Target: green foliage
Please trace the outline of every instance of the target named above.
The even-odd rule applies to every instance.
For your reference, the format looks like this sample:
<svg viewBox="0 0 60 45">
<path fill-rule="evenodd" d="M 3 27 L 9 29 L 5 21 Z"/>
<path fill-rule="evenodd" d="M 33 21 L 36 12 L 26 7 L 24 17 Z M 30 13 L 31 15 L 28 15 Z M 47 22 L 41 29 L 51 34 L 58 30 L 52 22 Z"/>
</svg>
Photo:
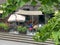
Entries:
<svg viewBox="0 0 60 45">
<path fill-rule="evenodd" d="M 54 40 L 56 45 L 58 45 L 60 41 L 60 13 L 59 12 L 54 16 L 56 17 L 54 17 L 48 21 L 48 23 L 41 27 L 39 32 L 35 34 L 37 35 L 34 36 L 35 41 L 37 38 L 37 41 L 44 41 L 48 39 L 49 38 L 53 39 Z M 39 38 L 38 39 L 38 37 L 39 37 Z"/>
<path fill-rule="evenodd" d="M 52 39 L 54 40 L 56 45 L 60 44 L 60 30 L 57 32 L 52 32 Z"/>
<path fill-rule="evenodd" d="M 54 13 L 55 10 L 53 6 L 44 5 L 40 5 L 42 6 L 38 9 L 41 10 L 43 12 L 45 13 L 43 14 L 49 14 Z"/>
<path fill-rule="evenodd" d="M 7 2 L 3 4 L 2 3 L 3 12 L 4 10 L 2 18 L 5 18 L 6 17 L 15 11 L 19 8 L 26 4 L 28 1 L 31 1 L 29 0 L 7 0 Z"/>
<path fill-rule="evenodd" d="M 34 0 L 32 0 L 31 4 L 32 6 L 36 6 L 37 2 Z"/>
<path fill-rule="evenodd" d="M 3 4 L 2 3 L 3 12 L 4 10 L 2 18 L 5 18 L 6 17 L 15 11 L 19 8 L 26 4 L 26 3 L 31 1 L 32 6 L 36 6 L 37 2 L 36 0 L 31 0 L 33 1 L 29 0 L 7 0 L 7 2 Z M 41 2 L 41 6 L 40 10 L 45 13 L 49 13 L 49 14 L 54 12 L 55 11 L 54 7 L 58 7 L 59 9 L 59 6 L 57 6 L 60 2 L 60 0 L 38 0 Z"/>
<path fill-rule="evenodd" d="M 20 2 L 20 6 L 21 8 L 24 4 L 25 6 L 26 1 L 25 3 L 24 0 L 23 1 L 21 0 Z"/>
<path fill-rule="evenodd" d="M 37 2 L 36 0 L 31 0 L 33 1 L 29 0 L 7 0 L 7 2 L 3 4 L 2 3 L 3 12 L 4 10 L 2 18 L 5 18 L 6 17 L 15 11 L 19 8 L 26 4 L 26 3 L 31 1 L 31 5 L 34 6 L 36 6 Z M 49 14 L 54 12 L 55 11 L 54 7 L 55 7 L 59 4 L 60 0 L 38 0 L 41 2 L 41 6 L 40 10 L 45 13 L 49 13 Z M 58 5 L 58 7 L 59 7 L 59 6 Z"/>
<path fill-rule="evenodd" d="M 8 25 L 4 23 L 0 23 L 0 28 L 4 28 L 2 29 L 7 30 L 9 29 L 9 26 Z"/>
<path fill-rule="evenodd" d="M 24 26 L 22 29 L 22 32 L 26 32 L 27 30 L 26 26 L 25 28 Z"/>
<path fill-rule="evenodd" d="M 41 7 L 39 9 L 46 14 L 54 13 L 54 12 L 56 9 L 60 10 L 59 6 L 60 8 L 60 0 L 39 0 L 41 3 Z"/>
<path fill-rule="evenodd" d="M 22 26 L 18 26 L 17 29 L 19 32 L 26 32 L 27 30 L 27 28 Z"/>
<path fill-rule="evenodd" d="M 26 3 L 30 1 L 31 0 L 22 0 Z"/>
<path fill-rule="evenodd" d="M 60 3 L 60 0 L 38 0 L 42 3 L 40 4 L 46 5 L 44 4 L 49 5 L 53 5 L 55 2 L 56 4 Z"/>
<path fill-rule="evenodd" d="M 22 29 L 21 25 L 20 27 L 19 25 L 17 28 L 18 31 L 21 31 Z"/>
<path fill-rule="evenodd" d="M 33 37 L 34 40 L 37 41 L 41 41 L 40 37 L 40 33 L 38 32 L 36 32 L 36 33 Z"/>
</svg>

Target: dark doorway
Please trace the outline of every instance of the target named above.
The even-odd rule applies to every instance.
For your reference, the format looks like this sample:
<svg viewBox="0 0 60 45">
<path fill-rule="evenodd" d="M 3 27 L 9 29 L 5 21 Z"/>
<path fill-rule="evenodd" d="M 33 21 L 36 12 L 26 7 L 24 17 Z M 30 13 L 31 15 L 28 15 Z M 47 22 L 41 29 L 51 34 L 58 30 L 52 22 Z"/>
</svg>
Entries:
<svg viewBox="0 0 60 45">
<path fill-rule="evenodd" d="M 2 14 L 0 14 L 0 18 L 2 18 Z"/>
<path fill-rule="evenodd" d="M 52 13 L 50 14 L 49 15 L 50 18 L 54 17 L 54 13 Z"/>
<path fill-rule="evenodd" d="M 39 22 L 40 24 L 44 24 L 45 22 L 45 16 L 43 15 L 39 15 Z"/>
</svg>

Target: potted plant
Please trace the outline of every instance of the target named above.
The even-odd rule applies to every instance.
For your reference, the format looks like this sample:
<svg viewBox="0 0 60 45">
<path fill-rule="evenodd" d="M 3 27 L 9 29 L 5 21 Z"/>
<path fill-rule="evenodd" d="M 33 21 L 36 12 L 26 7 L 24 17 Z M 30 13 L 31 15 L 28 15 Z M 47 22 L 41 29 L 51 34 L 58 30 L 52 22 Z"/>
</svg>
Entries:
<svg viewBox="0 0 60 45">
<path fill-rule="evenodd" d="M 23 27 L 19 26 L 17 27 L 17 31 L 21 32 L 22 28 Z"/>
<path fill-rule="evenodd" d="M 8 31 L 9 27 L 8 25 L 4 23 L 0 23 L 0 29 L 3 33 L 4 32 Z"/>
<path fill-rule="evenodd" d="M 18 26 L 17 28 L 17 32 L 18 30 L 20 34 L 25 34 L 27 30 L 27 28 L 22 26 Z"/>
<path fill-rule="evenodd" d="M 22 29 L 22 33 L 25 33 L 25 35 L 27 31 L 27 27 L 23 27 Z"/>
<path fill-rule="evenodd" d="M 5 32 L 8 32 L 9 28 L 10 27 L 6 24 L 5 23 L 3 27 Z"/>
<path fill-rule="evenodd" d="M 2 29 L 3 25 L 4 24 L 0 23 L 0 30 L 2 33 L 3 29 L 3 27 Z"/>
</svg>

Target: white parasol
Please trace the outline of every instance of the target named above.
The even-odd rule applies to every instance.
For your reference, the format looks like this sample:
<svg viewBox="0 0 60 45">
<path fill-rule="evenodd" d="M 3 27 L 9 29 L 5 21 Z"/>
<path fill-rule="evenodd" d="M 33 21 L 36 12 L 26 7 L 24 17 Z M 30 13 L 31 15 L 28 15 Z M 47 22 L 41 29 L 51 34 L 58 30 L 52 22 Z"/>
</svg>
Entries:
<svg viewBox="0 0 60 45">
<path fill-rule="evenodd" d="M 13 14 L 9 17 L 8 22 L 18 21 L 16 22 L 24 22 L 25 20 L 25 16 L 20 15 L 16 14 Z"/>
</svg>

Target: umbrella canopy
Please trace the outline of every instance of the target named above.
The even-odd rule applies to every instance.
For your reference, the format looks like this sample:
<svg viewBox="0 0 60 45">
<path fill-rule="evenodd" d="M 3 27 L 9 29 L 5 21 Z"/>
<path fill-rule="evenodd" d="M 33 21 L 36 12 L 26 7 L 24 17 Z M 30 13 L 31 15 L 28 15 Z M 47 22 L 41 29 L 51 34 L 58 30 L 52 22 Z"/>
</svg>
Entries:
<svg viewBox="0 0 60 45">
<path fill-rule="evenodd" d="M 9 17 L 8 22 L 14 22 L 12 21 L 20 22 L 24 22 L 25 20 L 25 16 L 20 15 L 16 14 L 13 14 Z"/>
<path fill-rule="evenodd" d="M 42 15 L 42 12 L 40 11 L 28 11 L 20 10 L 15 13 L 19 14 L 28 15 Z"/>
</svg>

